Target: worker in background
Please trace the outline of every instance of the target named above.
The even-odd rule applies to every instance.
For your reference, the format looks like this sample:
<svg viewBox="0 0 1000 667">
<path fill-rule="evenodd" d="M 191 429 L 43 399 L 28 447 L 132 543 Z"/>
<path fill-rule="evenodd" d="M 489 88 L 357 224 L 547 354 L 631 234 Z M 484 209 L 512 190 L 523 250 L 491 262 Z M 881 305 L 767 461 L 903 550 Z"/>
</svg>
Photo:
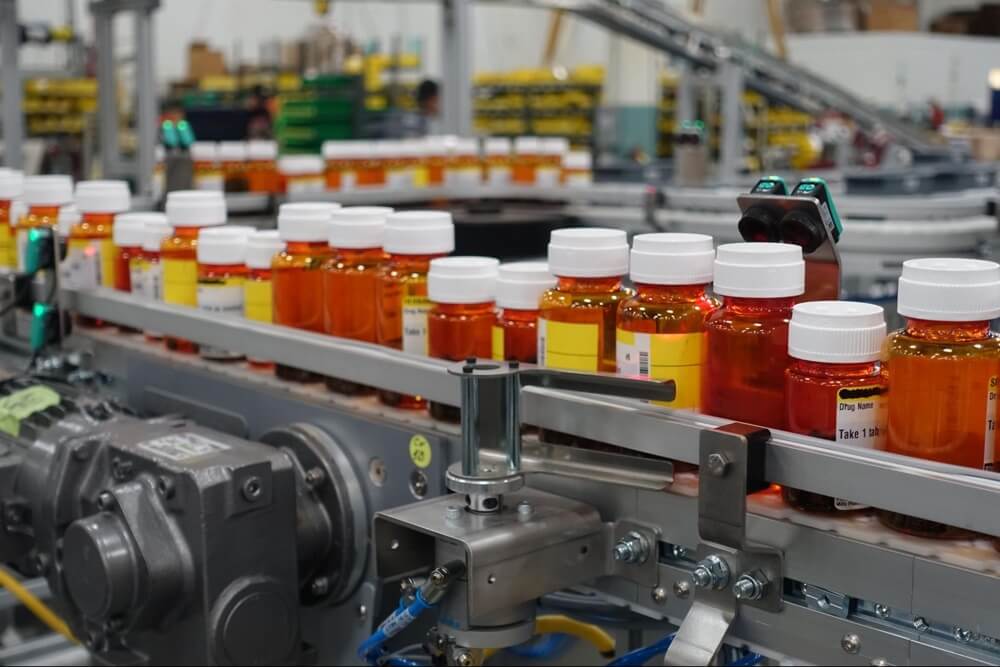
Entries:
<svg viewBox="0 0 1000 667">
<path fill-rule="evenodd" d="M 271 100 L 262 86 L 258 85 L 253 88 L 247 104 L 249 112 L 247 123 L 247 139 L 273 139 L 273 127 L 271 105 Z"/>
<path fill-rule="evenodd" d="M 438 83 L 427 78 L 419 84 L 416 93 L 417 102 L 419 113 L 423 119 L 424 131 L 425 135 L 435 135 L 441 133 L 440 105 L 440 87 Z"/>
</svg>

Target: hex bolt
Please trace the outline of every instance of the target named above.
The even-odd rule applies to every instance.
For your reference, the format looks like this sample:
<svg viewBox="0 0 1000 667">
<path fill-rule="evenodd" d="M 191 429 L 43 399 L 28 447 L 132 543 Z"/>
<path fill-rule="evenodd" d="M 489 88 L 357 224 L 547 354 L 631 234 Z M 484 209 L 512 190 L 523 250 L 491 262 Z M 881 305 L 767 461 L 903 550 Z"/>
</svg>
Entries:
<svg viewBox="0 0 1000 667">
<path fill-rule="evenodd" d="M 666 589 L 662 587 L 655 587 L 651 592 L 651 597 L 654 603 L 659 605 L 663 605 L 668 599 L 668 595 Z"/>
<path fill-rule="evenodd" d="M 649 555 L 649 546 L 645 537 L 639 533 L 632 532 L 618 540 L 613 549 L 613 555 L 615 560 L 626 564 L 640 564 L 645 563 Z"/>
<path fill-rule="evenodd" d="M 713 453 L 709 455 L 707 462 L 709 473 L 715 477 L 721 478 L 725 476 L 728 471 L 730 463 L 726 456 L 721 453 Z"/>
<path fill-rule="evenodd" d="M 696 587 L 700 589 L 708 589 L 712 584 L 712 575 L 710 570 L 706 567 L 700 565 L 694 569 L 692 573 L 692 579 Z"/>
<path fill-rule="evenodd" d="M 463 507 L 456 505 L 449 505 L 445 511 L 446 515 L 446 519 L 453 521 L 457 521 L 462 517 L 463 513 Z"/>
<path fill-rule="evenodd" d="M 113 495 L 107 491 L 103 491 L 98 496 L 97 501 L 97 505 L 100 510 L 107 512 L 109 512 L 113 510 L 115 506 L 115 500 Z"/>
<path fill-rule="evenodd" d="M 891 615 L 891 610 L 885 605 L 877 602 L 874 606 L 874 612 L 877 617 L 881 619 L 886 619 Z"/>
<path fill-rule="evenodd" d="M 929 626 L 926 621 L 923 617 L 918 617 L 913 620 L 913 627 L 919 632 L 924 632 L 928 630 Z"/>
<path fill-rule="evenodd" d="M 973 638 L 973 633 L 970 631 L 958 626 L 956 626 L 953 631 L 953 635 L 955 639 L 961 643 L 969 643 Z"/>
<path fill-rule="evenodd" d="M 685 581 L 678 581 L 673 584 L 673 592 L 676 597 L 683 600 L 689 598 L 691 591 L 691 587 L 689 582 Z"/>
<path fill-rule="evenodd" d="M 532 517 L 534 513 L 534 508 L 529 501 L 523 501 L 518 504 L 517 508 L 518 516 L 523 519 L 528 519 Z"/>
<path fill-rule="evenodd" d="M 310 585 L 310 592 L 315 597 L 324 597 L 329 593 L 330 583 L 329 578 L 322 576 L 313 580 Z"/>
<path fill-rule="evenodd" d="M 246 479 L 242 486 L 242 496 L 249 502 L 254 502 L 260 499 L 263 491 L 261 480 L 257 476 L 253 476 Z"/>
<path fill-rule="evenodd" d="M 689 553 L 688 549 L 680 545 L 672 545 L 671 553 L 674 559 L 681 560 L 688 558 Z"/>
<path fill-rule="evenodd" d="M 860 652 L 861 645 L 861 641 L 858 635 L 854 634 L 845 634 L 841 640 L 841 647 L 846 654 L 855 655 Z"/>
<path fill-rule="evenodd" d="M 692 573 L 692 579 L 697 588 L 704 589 L 723 590 L 728 586 L 731 576 L 730 569 L 727 562 L 717 555 L 710 555 L 699 563 Z"/>
<path fill-rule="evenodd" d="M 741 576 L 736 582 L 734 586 L 734 595 L 737 600 L 744 601 L 760 601 L 764 596 L 767 584 L 760 575 L 747 573 Z"/>
<path fill-rule="evenodd" d="M 326 473 L 321 467 L 312 467 L 305 472 L 304 479 L 307 486 L 314 488 L 321 486 L 326 480 Z"/>
</svg>

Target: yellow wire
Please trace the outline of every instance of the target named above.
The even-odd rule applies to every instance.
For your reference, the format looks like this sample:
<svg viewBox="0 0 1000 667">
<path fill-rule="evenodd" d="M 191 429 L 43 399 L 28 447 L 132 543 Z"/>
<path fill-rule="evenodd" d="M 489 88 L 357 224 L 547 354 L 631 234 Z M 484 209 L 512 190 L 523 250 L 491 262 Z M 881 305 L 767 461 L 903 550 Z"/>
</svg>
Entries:
<svg viewBox="0 0 1000 667">
<path fill-rule="evenodd" d="M 569 635 L 589 643 L 605 658 L 613 658 L 617 647 L 614 638 L 598 626 L 586 623 L 561 615 L 549 615 L 536 618 L 535 636 L 542 636 L 552 634 L 562 634 Z M 486 649 L 483 654 L 483 663 L 499 652 L 499 649 Z"/>
<path fill-rule="evenodd" d="M 9 592 L 41 621 L 53 631 L 65 637 L 72 642 L 78 643 L 67 624 L 44 603 L 34 595 L 6 570 L 0 567 L 0 586 Z"/>
</svg>

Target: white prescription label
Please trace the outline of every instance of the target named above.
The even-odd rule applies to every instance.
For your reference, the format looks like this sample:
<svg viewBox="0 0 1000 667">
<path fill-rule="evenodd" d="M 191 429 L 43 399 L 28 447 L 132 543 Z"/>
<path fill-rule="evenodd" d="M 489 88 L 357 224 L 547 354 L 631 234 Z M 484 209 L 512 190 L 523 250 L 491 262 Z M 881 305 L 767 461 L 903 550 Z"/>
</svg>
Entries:
<svg viewBox="0 0 1000 667">
<path fill-rule="evenodd" d="M 986 417 L 986 428 L 984 448 L 984 469 L 993 471 L 995 462 L 997 405 L 998 395 L 998 376 L 992 376 L 989 381 L 987 396 Z"/>
<path fill-rule="evenodd" d="M 431 307 L 431 303 L 427 297 L 411 296 L 403 298 L 402 311 L 403 337 L 403 352 L 424 355 L 428 355 L 428 313 Z"/>
<path fill-rule="evenodd" d="M 886 391 L 883 386 L 870 385 L 867 386 L 843 387 L 838 391 L 836 421 L 836 443 L 872 449 L 883 449 L 887 433 L 886 416 Z M 866 509 L 868 506 L 843 499 L 834 499 L 834 505 L 837 510 L 848 511 Z"/>
</svg>

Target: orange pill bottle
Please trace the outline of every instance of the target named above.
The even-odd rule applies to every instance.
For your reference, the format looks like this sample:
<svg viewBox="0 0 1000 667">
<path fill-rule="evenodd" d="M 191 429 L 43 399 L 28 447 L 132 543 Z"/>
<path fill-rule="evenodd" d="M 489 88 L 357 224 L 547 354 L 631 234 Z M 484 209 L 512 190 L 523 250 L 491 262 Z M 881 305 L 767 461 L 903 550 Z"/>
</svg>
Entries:
<svg viewBox="0 0 1000 667">
<path fill-rule="evenodd" d="M 828 440 L 837 445 L 882 449 L 886 438 L 886 419 L 887 385 L 880 358 L 886 334 L 883 308 L 870 304 L 841 301 L 819 301 L 798 304 L 794 307 L 789 329 L 789 354 L 794 361 L 786 373 L 787 425 L 789 431 Z M 863 510 L 867 507 L 847 499 L 837 499 L 784 486 L 782 495 L 791 506 L 804 511 L 826 513 Z"/>
<path fill-rule="evenodd" d="M 513 180 L 514 157 L 512 153 L 512 141 L 508 138 L 498 137 L 484 139 L 484 146 L 483 180 L 486 184 L 496 187 L 502 187 L 509 186 Z"/>
<path fill-rule="evenodd" d="M 252 140 L 247 143 L 247 153 L 248 159 L 246 173 L 248 188 L 250 192 L 268 194 L 276 193 L 280 191 L 281 178 L 277 167 L 278 147 L 276 142 L 268 140 Z"/>
<path fill-rule="evenodd" d="M 568 139 L 555 137 L 542 139 L 540 146 L 540 155 L 536 172 L 535 184 L 541 187 L 553 188 L 562 184 L 563 158 L 568 154 L 570 145 Z"/>
<path fill-rule="evenodd" d="M 354 151 L 352 150 L 353 142 L 345 141 L 324 141 L 321 150 L 324 162 L 325 188 L 329 191 L 348 190 L 354 187 Z"/>
<path fill-rule="evenodd" d="M 525 136 L 527 137 L 517 137 L 514 142 L 514 149 L 513 182 L 518 185 L 533 186 L 536 182 L 536 177 L 541 158 L 541 139 L 537 137 Z"/>
<path fill-rule="evenodd" d="M 47 176 L 34 176 L 23 179 L 23 199 L 28 208 L 25 216 L 17 222 L 16 233 L 17 266 L 19 271 L 24 271 L 26 267 L 26 250 L 30 232 L 34 229 L 50 229 L 55 235 L 58 225 L 59 209 L 73 201 L 73 185 L 70 177 L 61 175 L 51 175 Z"/>
<path fill-rule="evenodd" d="M 144 213 L 146 220 L 141 229 L 141 252 L 130 266 L 132 292 L 150 301 L 163 302 L 163 274 L 161 260 L 161 248 L 164 241 L 173 235 L 173 229 L 167 221 L 165 215 L 156 213 Z M 143 332 L 147 340 L 154 341 L 162 340 L 162 334 L 148 329 Z M 122 215 L 116 223 L 116 228 L 121 222 Z"/>
<path fill-rule="evenodd" d="M 482 184 L 482 165 L 480 157 L 479 144 L 478 140 L 474 138 L 468 138 L 448 137 L 448 156 L 445 174 L 445 184 L 451 187 L 472 187 Z"/>
<path fill-rule="evenodd" d="M 702 411 L 710 415 L 776 429 L 786 429 L 786 393 L 785 372 L 792 363 L 788 353 L 788 325 L 796 298 L 804 292 L 805 269 L 801 248 L 795 245 L 770 243 L 738 243 L 719 246 L 714 269 L 714 292 L 723 297 L 723 307 L 709 317 L 707 323 L 707 349 L 702 378 Z"/>
<path fill-rule="evenodd" d="M 252 228 L 232 226 L 201 229 L 198 237 L 197 256 L 198 264 L 197 307 L 203 311 L 224 316 L 243 316 L 243 305 L 244 285 L 247 273 L 246 262 L 246 243 Z M 198 351 L 202 358 L 218 361 L 235 361 L 243 358 L 242 354 L 213 346 L 202 345 Z"/>
<path fill-rule="evenodd" d="M 427 291 L 427 276 L 432 260 L 450 254 L 454 249 L 454 226 L 450 213 L 439 211 L 396 212 L 387 217 L 385 225 L 384 248 L 389 257 L 379 272 L 376 288 L 377 308 L 377 339 L 379 344 L 413 354 L 428 355 L 428 316 L 431 306 Z M 380 400 L 389 405 L 406 409 L 424 409 L 427 403 L 422 397 L 405 395 L 389 391 L 379 391 Z"/>
<path fill-rule="evenodd" d="M 219 147 L 217 143 L 204 141 L 191 144 L 189 152 L 193 168 L 193 176 L 192 185 L 195 190 L 223 191 L 224 187 L 224 176 L 219 160 Z"/>
<path fill-rule="evenodd" d="M 246 142 L 238 141 L 225 141 L 218 144 L 218 156 L 223 177 L 225 192 L 245 192 L 249 190 L 248 175 L 248 147 Z"/>
<path fill-rule="evenodd" d="M 493 258 L 459 256 L 434 259 L 431 263 L 428 278 L 428 294 L 432 307 L 428 314 L 428 352 L 431 357 L 453 361 L 460 361 L 470 358 L 488 359 L 492 357 L 492 331 L 496 316 L 495 300 L 499 261 Z M 430 402 L 430 413 L 435 418 L 453 422 L 460 421 L 460 411 L 457 407 Z"/>
<path fill-rule="evenodd" d="M 278 231 L 256 231 L 248 235 L 246 249 L 246 261 L 247 273 L 244 285 L 244 317 L 249 320 L 270 324 L 274 322 L 272 267 L 273 259 L 285 249 L 285 242 L 281 240 Z M 273 362 L 252 358 L 247 361 L 252 367 L 264 370 L 273 370 Z"/>
<path fill-rule="evenodd" d="M 641 378 L 675 381 L 676 395 L 674 401 L 657 403 L 665 407 L 698 411 L 701 406 L 701 383 L 706 354 L 706 321 L 719 307 L 719 302 L 707 293 L 713 277 L 715 253 L 712 237 L 698 234 L 661 233 L 635 236 L 631 253 L 630 276 L 636 287 L 636 294 L 624 303 L 618 313 L 617 328 L 617 370 L 619 374 Z"/>
<path fill-rule="evenodd" d="M 15 270 L 17 266 L 17 258 L 15 238 L 15 227 L 18 222 L 12 218 L 12 203 L 21 197 L 23 192 L 23 174 L 19 171 L 4 168 L 0 168 L 0 270 Z"/>
<path fill-rule="evenodd" d="M 990 328 L 990 321 L 1000 316 L 1000 264 L 975 259 L 918 259 L 904 262 L 898 295 L 897 310 L 906 320 L 905 328 L 888 336 L 884 354 L 889 379 L 888 436 L 885 449 L 894 453 L 977 469 L 993 469 L 996 462 L 996 429 L 998 378 L 1000 374 L 1000 341 Z M 892 528 L 925 537 L 949 538 L 965 535 L 964 531 L 901 514 L 882 512 L 879 517 Z"/>
<path fill-rule="evenodd" d="M 553 230 L 548 248 L 548 266 L 557 279 L 556 286 L 544 294 L 539 304 L 538 335 L 538 365 L 549 368 L 589 372 L 616 372 L 616 317 L 619 306 L 633 295 L 632 290 L 623 287 L 622 280 L 628 271 L 629 249 L 625 232 L 620 230 L 596 228 Z"/>
<path fill-rule="evenodd" d="M 115 289 L 126 292 L 133 292 L 136 282 L 136 273 L 139 269 L 143 253 L 143 231 L 148 219 L 152 216 L 159 220 L 166 220 L 165 215 L 157 213 L 149 213 L 131 212 L 117 216 L 112 234 L 115 260 Z"/>
<path fill-rule="evenodd" d="M 492 332 L 492 359 L 500 361 L 515 361 L 534 364 L 537 359 L 538 340 L 537 325 L 541 297 L 556 285 L 556 278 L 552 276 L 546 263 L 540 262 L 519 262 L 500 265 L 498 274 L 496 304 L 498 310 Z"/>
<path fill-rule="evenodd" d="M 125 181 L 84 181 L 77 184 L 75 195 L 76 207 L 82 216 L 80 222 L 69 229 L 68 254 L 87 253 L 95 264 L 97 283 L 101 286 L 112 288 L 117 284 L 117 255 L 113 239 L 113 230 L 117 216 L 129 210 L 131 203 L 131 196 L 128 185 Z"/>
<path fill-rule="evenodd" d="M 393 149 L 383 142 L 374 141 L 360 142 L 358 154 L 355 160 L 357 177 L 356 184 L 358 188 L 385 188 L 387 181 L 387 162 Z"/>
<path fill-rule="evenodd" d="M 445 137 L 435 137 L 427 137 L 424 152 L 424 162 L 426 166 L 427 176 L 427 185 L 430 187 L 440 187 L 444 185 L 445 181 L 445 175 L 448 159 L 448 143 Z"/>
</svg>

